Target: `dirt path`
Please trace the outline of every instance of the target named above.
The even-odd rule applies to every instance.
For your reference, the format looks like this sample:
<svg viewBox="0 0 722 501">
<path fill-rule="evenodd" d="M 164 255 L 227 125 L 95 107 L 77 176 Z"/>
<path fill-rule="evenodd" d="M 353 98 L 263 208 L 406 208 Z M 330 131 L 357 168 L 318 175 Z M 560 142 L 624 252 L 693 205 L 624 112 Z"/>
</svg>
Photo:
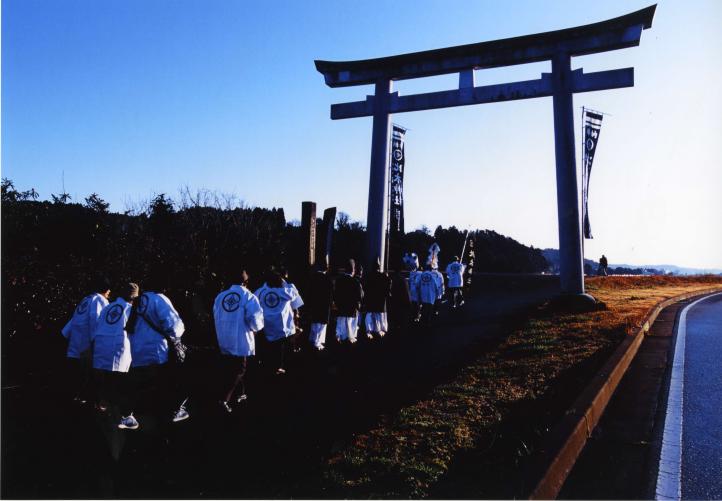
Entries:
<svg viewBox="0 0 722 501">
<path fill-rule="evenodd" d="M 286 376 L 273 377 L 268 369 L 256 363 L 249 374 L 249 402 L 233 415 L 221 414 L 215 401 L 214 358 L 203 355 L 197 362 L 194 395 L 206 395 L 193 401 L 190 420 L 172 426 L 140 408 L 136 414 L 142 426 L 136 433 L 115 429 L 116 417 L 100 418 L 88 409 L 73 407 L 60 401 L 53 385 L 41 388 L 24 387 L 3 391 L 3 497 L 36 498 L 111 497 L 207 497 L 214 498 L 325 497 L 320 473 L 324 458 L 343 447 L 358 433 L 369 429 L 381 420 L 390 419 L 399 408 L 423 397 L 434 386 L 452 378 L 463 364 L 504 338 L 517 313 L 544 300 L 559 291 L 555 277 L 523 277 L 485 276 L 476 283 L 477 293 L 461 311 L 443 310 L 433 327 L 389 334 L 383 341 L 361 342 L 348 351 L 332 344 L 319 356 L 307 351 L 291 359 Z"/>
</svg>

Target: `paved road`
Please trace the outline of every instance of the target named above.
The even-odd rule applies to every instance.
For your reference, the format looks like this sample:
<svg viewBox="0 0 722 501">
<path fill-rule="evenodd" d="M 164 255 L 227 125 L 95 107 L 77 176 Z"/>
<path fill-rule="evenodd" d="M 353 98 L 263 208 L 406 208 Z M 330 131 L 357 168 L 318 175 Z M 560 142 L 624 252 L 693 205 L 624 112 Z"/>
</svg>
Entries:
<svg viewBox="0 0 722 501">
<path fill-rule="evenodd" d="M 477 293 L 461 312 L 443 312 L 435 327 L 390 334 L 381 342 L 360 343 L 347 353 L 332 345 L 317 359 L 309 353 L 290 361 L 288 375 L 278 378 L 261 366 L 253 367 L 248 390 L 250 398 L 244 409 L 231 415 L 221 414 L 216 403 L 219 384 L 212 376 L 213 359 L 198 367 L 190 420 L 171 426 L 152 412 L 136 412 L 142 427 L 135 432 L 117 430 L 117 416 L 102 419 L 89 410 L 74 408 L 58 397 L 58 386 L 51 381 L 44 387 L 23 387 L 3 392 L 2 421 L 2 497 L 25 498 L 188 498 L 242 498 L 336 497 L 340 494 L 322 491 L 320 473 L 325 458 L 341 449 L 358 433 L 369 429 L 402 407 L 423 398 L 433 386 L 452 378 L 461 365 L 503 339 L 516 313 L 558 293 L 558 280 L 554 277 L 490 277 L 477 283 Z"/>
<path fill-rule="evenodd" d="M 682 465 L 681 487 L 683 499 L 722 499 L 722 295 L 716 295 L 697 304 L 688 311 L 687 322 L 683 400 Z"/>
</svg>

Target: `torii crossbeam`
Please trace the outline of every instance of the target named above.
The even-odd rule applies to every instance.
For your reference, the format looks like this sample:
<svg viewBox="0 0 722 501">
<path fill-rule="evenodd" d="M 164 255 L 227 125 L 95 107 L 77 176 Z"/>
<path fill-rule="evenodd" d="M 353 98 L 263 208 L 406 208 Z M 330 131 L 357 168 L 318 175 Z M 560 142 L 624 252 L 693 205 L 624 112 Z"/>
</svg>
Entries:
<svg viewBox="0 0 722 501">
<path fill-rule="evenodd" d="M 375 94 L 361 101 L 331 105 L 331 119 L 340 119 L 373 116 L 373 127 L 367 225 L 367 257 L 370 261 L 381 260 L 383 267 L 387 211 L 388 139 L 390 114 L 540 97 L 553 97 L 559 235 L 561 289 L 564 294 L 584 295 L 583 258 L 578 201 L 573 118 L 573 93 L 629 87 L 634 86 L 634 69 L 628 68 L 590 73 L 571 69 L 571 57 L 639 46 L 642 31 L 651 27 L 656 4 L 633 13 L 598 23 L 550 32 L 381 58 L 345 62 L 315 61 L 316 69 L 324 75 L 327 86 L 336 87 L 375 84 Z M 475 86 L 474 70 L 516 65 L 551 60 L 552 72 L 542 74 L 540 79 L 485 86 Z M 393 91 L 393 81 L 426 77 L 459 72 L 459 88 L 454 90 L 402 96 Z"/>
</svg>

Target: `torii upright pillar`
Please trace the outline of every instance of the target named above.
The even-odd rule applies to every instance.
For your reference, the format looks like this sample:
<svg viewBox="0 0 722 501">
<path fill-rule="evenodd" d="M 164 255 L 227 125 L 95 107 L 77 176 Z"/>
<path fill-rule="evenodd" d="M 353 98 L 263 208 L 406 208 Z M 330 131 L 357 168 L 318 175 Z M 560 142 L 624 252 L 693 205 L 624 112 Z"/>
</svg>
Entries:
<svg viewBox="0 0 722 501">
<path fill-rule="evenodd" d="M 389 122 L 391 113 L 398 113 L 542 97 L 553 97 L 560 260 L 560 285 L 563 294 L 583 303 L 594 301 L 592 297 L 584 293 L 583 256 L 576 170 L 573 118 L 573 93 L 630 87 L 634 85 L 634 68 L 627 68 L 589 73 L 579 69 L 571 71 L 571 58 L 637 46 L 640 42 L 642 31 L 651 27 L 656 5 L 626 15 L 594 24 L 538 34 L 367 60 L 338 62 L 316 61 L 316 67 L 330 87 L 340 87 L 375 84 L 375 94 L 361 101 L 331 105 L 331 119 L 340 119 L 373 116 L 373 132 L 369 189 L 367 258 L 370 263 L 378 259 L 384 268 L 386 238 Z M 540 79 L 481 86 L 475 86 L 473 71 L 477 70 L 531 63 L 551 60 L 552 72 L 543 74 Z M 459 89 L 404 96 L 392 91 L 392 81 L 419 78 L 459 72 Z"/>
<path fill-rule="evenodd" d="M 581 234 L 576 167 L 574 130 L 571 59 L 568 54 L 559 53 L 552 60 L 553 113 L 554 123 L 557 196 L 560 272 L 561 289 L 565 294 L 582 295 L 594 302 L 592 297 L 585 294 L 584 283 L 582 236 Z"/>
<path fill-rule="evenodd" d="M 375 262 L 380 262 L 383 270 L 385 268 L 385 253 L 388 210 L 389 136 L 390 115 L 389 111 L 389 95 L 392 89 L 392 81 L 388 79 L 379 79 L 375 84 L 371 157 L 369 188 L 369 199 L 367 213 L 367 269 L 371 271 Z"/>
</svg>

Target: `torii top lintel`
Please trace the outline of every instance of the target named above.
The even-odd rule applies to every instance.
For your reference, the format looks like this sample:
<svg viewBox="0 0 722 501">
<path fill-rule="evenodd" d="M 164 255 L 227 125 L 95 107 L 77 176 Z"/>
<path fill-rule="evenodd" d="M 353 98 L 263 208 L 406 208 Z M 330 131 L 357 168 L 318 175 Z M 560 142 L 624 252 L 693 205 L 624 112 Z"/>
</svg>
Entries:
<svg viewBox="0 0 722 501">
<path fill-rule="evenodd" d="M 318 71 L 323 74 L 327 85 L 331 87 L 339 87 L 372 84 L 381 79 L 398 80 L 453 73 L 473 69 L 490 68 L 550 60 L 557 54 L 564 53 L 570 56 L 578 56 L 632 47 L 639 45 L 642 29 L 650 29 L 657 4 L 641 10 L 612 19 L 592 24 L 560 30 L 511 38 L 372 59 L 340 62 L 316 60 L 315 64 Z"/>
</svg>

